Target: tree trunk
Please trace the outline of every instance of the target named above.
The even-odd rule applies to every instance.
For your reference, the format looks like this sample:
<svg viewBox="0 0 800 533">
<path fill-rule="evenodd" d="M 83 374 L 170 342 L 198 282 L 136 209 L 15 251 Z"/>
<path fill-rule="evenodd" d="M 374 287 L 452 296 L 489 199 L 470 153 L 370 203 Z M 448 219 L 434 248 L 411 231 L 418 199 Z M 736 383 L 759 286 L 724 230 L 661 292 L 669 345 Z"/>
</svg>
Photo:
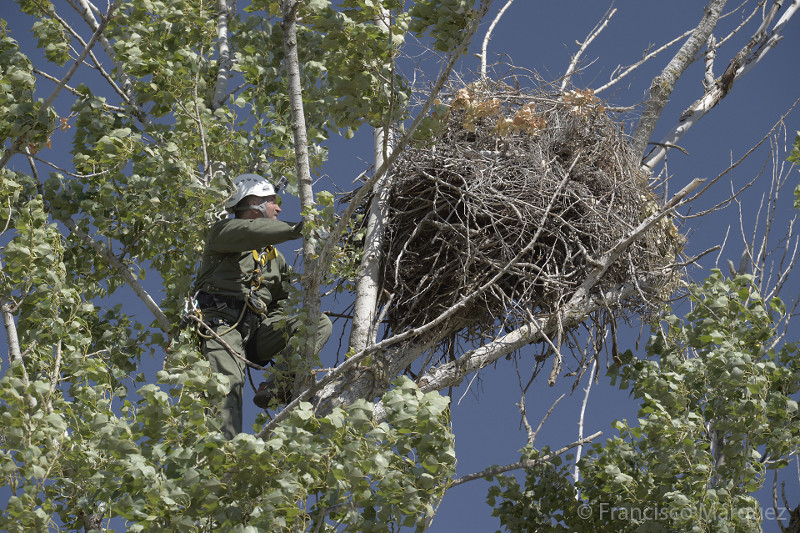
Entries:
<svg viewBox="0 0 800 533">
<path fill-rule="evenodd" d="M 217 79 L 211 108 L 216 109 L 223 105 L 227 98 L 229 73 L 231 67 L 230 48 L 228 40 L 228 25 L 229 8 L 227 0 L 219 0 L 219 11 L 217 25 L 218 46 L 219 54 Z"/>
<path fill-rule="evenodd" d="M 7 343 L 9 347 L 9 357 L 10 361 L 21 361 L 22 358 L 16 326 L 10 303 L 4 298 L 0 297 L 0 311 L 2 312 L 3 322 L 7 337 Z"/>
<path fill-rule="evenodd" d="M 302 86 L 297 46 L 297 11 L 301 2 L 283 0 L 283 21 L 285 57 L 292 123 L 296 169 L 301 210 L 307 213 L 314 205 L 314 201 L 308 154 L 308 146 L 302 94 Z M 314 242 L 307 235 L 303 241 L 303 308 L 309 325 L 316 325 L 320 310 L 318 263 Z M 314 332 L 306 335 L 305 342 L 302 346 L 300 356 L 306 368 L 298 368 L 294 389 L 296 393 L 308 387 L 311 383 L 310 369 L 314 358 Z M 313 227 L 313 215 L 304 214 L 303 218 L 309 227 Z"/>
<path fill-rule="evenodd" d="M 388 215 L 391 180 L 387 167 L 373 188 L 373 196 L 369 210 L 363 255 L 356 279 L 356 291 L 352 324 L 349 345 L 356 352 L 363 350 L 374 341 L 378 325 L 374 322 L 377 309 L 383 239 Z M 390 154 L 393 139 L 390 126 L 375 128 L 374 135 L 374 168 L 379 171 Z M 387 10 L 381 10 L 380 16 L 376 18 L 376 26 L 388 29 L 386 21 L 389 14 Z"/>
<path fill-rule="evenodd" d="M 356 290 L 354 312 L 349 347 L 357 352 L 364 349 L 373 342 L 378 326 L 375 322 L 378 298 L 383 239 L 388 216 L 390 189 L 390 176 L 387 171 L 373 187 L 373 194 L 368 217 L 363 256 L 356 278 Z M 387 129 L 378 127 L 375 131 L 375 169 L 380 168 L 384 160 L 383 146 L 387 138 Z"/>
</svg>

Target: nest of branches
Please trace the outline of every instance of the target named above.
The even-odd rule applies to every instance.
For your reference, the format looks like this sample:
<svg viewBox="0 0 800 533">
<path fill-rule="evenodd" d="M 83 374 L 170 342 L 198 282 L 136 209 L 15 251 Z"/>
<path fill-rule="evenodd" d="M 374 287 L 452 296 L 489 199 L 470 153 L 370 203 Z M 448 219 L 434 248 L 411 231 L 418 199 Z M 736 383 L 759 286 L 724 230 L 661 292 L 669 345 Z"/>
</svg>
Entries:
<svg viewBox="0 0 800 533">
<path fill-rule="evenodd" d="M 620 127 L 590 91 L 571 91 L 560 95 L 542 91 L 529 95 L 502 83 L 481 81 L 451 92 L 452 98 L 440 108 L 429 142 L 404 150 L 393 167 L 388 231 L 384 249 L 383 289 L 392 296 L 386 317 L 395 332 L 424 324 L 461 301 L 457 314 L 478 335 L 496 327 L 511 327 L 537 313 L 554 311 L 564 304 L 610 249 L 663 205 L 648 185 L 648 174 L 641 170 L 638 158 L 629 151 Z M 645 314 L 660 306 L 675 288 L 680 276 L 673 267 L 684 241 L 670 218 L 663 218 L 632 243 L 600 279 L 599 290 L 624 283 L 637 284 L 637 296 L 624 302 L 615 312 Z"/>
</svg>

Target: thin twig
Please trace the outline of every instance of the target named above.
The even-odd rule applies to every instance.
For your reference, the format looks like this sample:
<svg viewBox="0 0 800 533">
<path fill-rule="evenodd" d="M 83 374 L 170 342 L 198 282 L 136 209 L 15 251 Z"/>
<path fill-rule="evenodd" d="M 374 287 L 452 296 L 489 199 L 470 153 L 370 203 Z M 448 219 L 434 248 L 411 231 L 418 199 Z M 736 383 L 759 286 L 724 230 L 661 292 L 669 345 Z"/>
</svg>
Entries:
<svg viewBox="0 0 800 533">
<path fill-rule="evenodd" d="M 543 426 L 546 421 L 550 416 L 559 402 L 566 396 L 566 393 L 562 393 L 560 397 L 556 399 L 540 422 L 536 429 L 533 433 L 529 440 L 530 445 L 531 443 L 532 445 Z"/>
<path fill-rule="evenodd" d="M 585 413 L 594 379 L 594 374 L 597 363 L 597 356 L 593 360 L 590 372 L 588 384 L 585 390 L 585 395 L 582 404 L 578 423 L 579 427 L 578 438 L 578 442 L 583 439 Z M 580 475 L 579 464 L 582 452 L 583 445 L 581 443 L 577 448 L 575 459 L 573 478 L 573 482 L 577 484 Z"/>
<path fill-rule="evenodd" d="M 482 471 L 478 472 L 455 479 L 450 483 L 450 487 L 458 486 L 464 483 L 478 479 L 494 476 L 510 471 L 520 469 L 530 469 L 549 462 L 554 458 L 573 448 L 592 441 L 603 434 L 601 430 L 592 435 L 563 447 L 556 451 L 539 458 L 531 460 L 525 460 L 507 465 L 490 467 Z"/>
<path fill-rule="evenodd" d="M 498 13 L 492 21 L 483 39 L 482 44 L 480 57 L 481 61 L 481 76 L 484 80 L 487 76 L 487 54 L 488 44 L 491 38 L 493 32 L 500 19 L 513 2 L 515 0 L 507 0 L 506 4 L 500 9 Z"/>
<path fill-rule="evenodd" d="M 581 56 L 591 43 L 606 27 L 617 10 L 616 8 L 609 8 L 603 16 L 600 22 L 597 23 L 586 39 L 582 42 L 578 42 L 580 48 L 573 56 L 565 74 L 562 79 L 560 89 L 563 93 L 569 83 L 576 69 Z"/>
<path fill-rule="evenodd" d="M 117 4 L 116 0 L 110 5 L 106 14 L 81 53 L 47 98 L 43 101 L 39 107 L 39 116 L 44 115 L 53 103 L 55 99 L 71 78 L 83 62 L 89 52 L 104 31 L 109 21 L 112 16 Z M 19 151 L 19 149 L 26 140 L 26 135 L 21 135 L 15 140 L 11 147 L 7 148 L 0 160 L 0 169 L 4 168 L 12 156 Z"/>
</svg>

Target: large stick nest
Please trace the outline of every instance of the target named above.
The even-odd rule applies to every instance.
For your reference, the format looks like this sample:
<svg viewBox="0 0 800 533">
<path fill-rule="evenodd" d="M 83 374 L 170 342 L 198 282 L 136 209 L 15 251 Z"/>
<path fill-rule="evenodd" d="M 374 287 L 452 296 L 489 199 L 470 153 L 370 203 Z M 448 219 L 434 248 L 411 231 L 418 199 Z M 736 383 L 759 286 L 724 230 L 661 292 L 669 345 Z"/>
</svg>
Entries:
<svg viewBox="0 0 800 533">
<path fill-rule="evenodd" d="M 391 328 L 396 331 L 423 325 L 469 295 L 478 293 L 457 313 L 477 334 L 501 326 L 510 327 L 528 319 L 531 313 L 554 312 L 565 303 L 610 248 L 661 207 L 662 201 L 648 187 L 648 174 L 640 170 L 639 159 L 630 152 L 619 125 L 590 91 L 525 94 L 502 83 L 481 81 L 452 92 L 448 102 L 440 106 L 429 141 L 405 150 L 392 168 L 389 228 L 384 248 L 383 289 L 392 296 L 387 316 Z M 614 312 L 646 314 L 662 304 L 680 279 L 673 265 L 684 241 L 670 218 L 664 218 L 633 243 L 601 279 L 598 289 L 629 282 L 639 286 L 638 296 Z"/>
</svg>

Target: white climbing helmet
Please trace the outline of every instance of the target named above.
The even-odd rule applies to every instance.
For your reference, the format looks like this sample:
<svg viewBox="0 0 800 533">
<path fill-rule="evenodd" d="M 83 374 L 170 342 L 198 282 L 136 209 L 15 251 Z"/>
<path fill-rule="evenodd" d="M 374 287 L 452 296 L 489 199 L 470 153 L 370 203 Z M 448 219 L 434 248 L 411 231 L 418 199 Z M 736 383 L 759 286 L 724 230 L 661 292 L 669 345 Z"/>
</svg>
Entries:
<svg viewBox="0 0 800 533">
<path fill-rule="evenodd" d="M 229 212 L 233 212 L 234 207 L 244 198 L 251 195 L 263 197 L 275 195 L 276 191 L 272 184 L 265 178 L 257 174 L 242 174 L 233 179 L 233 183 L 236 189 L 233 195 L 225 202 L 224 206 Z"/>
</svg>

